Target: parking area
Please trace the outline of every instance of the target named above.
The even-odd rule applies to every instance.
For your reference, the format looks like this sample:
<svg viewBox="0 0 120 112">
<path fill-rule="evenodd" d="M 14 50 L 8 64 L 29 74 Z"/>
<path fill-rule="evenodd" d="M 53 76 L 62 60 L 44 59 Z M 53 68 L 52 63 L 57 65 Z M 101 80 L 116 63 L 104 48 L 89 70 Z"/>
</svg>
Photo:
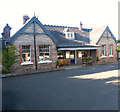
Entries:
<svg viewBox="0 0 120 112">
<path fill-rule="evenodd" d="M 51 72 L 21 76 L 15 77 L 3 78 L 2 82 L 3 94 L 3 110 L 117 110 L 118 108 L 118 64 L 116 63 L 117 64 L 100 65 L 96 65 L 82 68 L 70 69 L 59 71 Z"/>
</svg>

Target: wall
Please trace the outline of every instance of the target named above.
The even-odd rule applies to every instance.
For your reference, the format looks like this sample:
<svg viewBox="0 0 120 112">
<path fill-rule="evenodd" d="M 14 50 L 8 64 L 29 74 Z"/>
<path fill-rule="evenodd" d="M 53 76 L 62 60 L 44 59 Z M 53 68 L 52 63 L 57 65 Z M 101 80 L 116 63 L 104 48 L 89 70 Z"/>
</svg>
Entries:
<svg viewBox="0 0 120 112">
<path fill-rule="evenodd" d="M 117 44 L 116 44 L 114 39 L 112 37 L 106 38 L 108 37 L 102 37 L 99 42 L 98 45 L 102 45 L 100 46 L 105 45 L 106 45 L 106 57 L 102 57 L 102 46 L 100 50 L 99 49 L 97 53 L 100 59 L 100 62 L 113 61 L 117 60 Z M 109 45 L 113 45 L 113 57 L 110 57 L 109 54 Z"/>
<path fill-rule="evenodd" d="M 54 68 L 56 67 L 57 53 L 56 45 L 53 41 L 48 35 L 44 34 L 36 34 L 36 49 L 37 63 L 38 67 L 37 65 L 38 70 L 41 70 Z M 31 69 L 31 71 L 35 70 L 35 64 L 34 49 L 34 35 L 32 34 L 24 34 L 24 33 L 22 34 L 16 38 L 14 42 L 12 43 L 15 45 L 19 52 L 16 52 L 16 54 L 19 54 L 20 53 L 21 55 L 22 45 L 30 45 L 31 47 L 31 61 L 34 63 L 30 65 L 21 65 L 22 61 L 21 58 L 22 60 L 22 56 L 18 57 L 17 60 L 18 62 L 13 65 L 12 68 L 12 72 L 28 71 L 30 71 Z M 50 45 L 50 57 L 52 61 L 51 63 L 38 64 L 39 60 L 38 61 L 39 53 L 39 45 L 47 45 L 45 44 Z M 25 32 L 32 32 L 33 34 L 33 23 L 29 25 L 24 31 Z M 43 33 L 45 32 L 43 30 L 36 22 L 35 26 L 36 24 L 36 32 Z"/>
</svg>

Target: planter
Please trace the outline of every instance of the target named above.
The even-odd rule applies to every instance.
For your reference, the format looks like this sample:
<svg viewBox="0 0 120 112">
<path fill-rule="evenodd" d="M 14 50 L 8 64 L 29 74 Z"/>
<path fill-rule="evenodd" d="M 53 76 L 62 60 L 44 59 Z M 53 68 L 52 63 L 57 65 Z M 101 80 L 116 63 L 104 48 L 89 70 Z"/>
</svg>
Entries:
<svg viewBox="0 0 120 112">
<path fill-rule="evenodd" d="M 97 63 L 100 63 L 100 61 L 97 61 Z"/>
<path fill-rule="evenodd" d="M 86 64 L 88 65 L 92 65 L 93 61 L 87 61 Z"/>
<path fill-rule="evenodd" d="M 56 67 L 59 68 L 59 66 Z"/>
</svg>

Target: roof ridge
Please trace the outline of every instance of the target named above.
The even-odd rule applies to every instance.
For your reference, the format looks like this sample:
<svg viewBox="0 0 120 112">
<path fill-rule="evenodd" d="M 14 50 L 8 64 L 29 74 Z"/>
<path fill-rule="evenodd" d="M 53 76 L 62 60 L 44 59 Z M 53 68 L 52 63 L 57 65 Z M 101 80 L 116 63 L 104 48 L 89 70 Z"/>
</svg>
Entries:
<svg viewBox="0 0 120 112">
<path fill-rule="evenodd" d="M 44 24 L 44 26 L 57 27 L 70 28 L 77 28 L 78 30 L 78 27 L 73 27 L 67 26 L 63 26 L 59 25 L 61 26 L 57 25 L 48 25 Z"/>
</svg>

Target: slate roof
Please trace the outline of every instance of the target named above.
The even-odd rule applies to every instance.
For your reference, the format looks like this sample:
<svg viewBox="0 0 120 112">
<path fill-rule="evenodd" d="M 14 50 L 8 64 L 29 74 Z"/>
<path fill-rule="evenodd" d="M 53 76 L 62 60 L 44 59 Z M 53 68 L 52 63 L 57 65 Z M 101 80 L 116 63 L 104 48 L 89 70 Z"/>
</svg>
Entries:
<svg viewBox="0 0 120 112">
<path fill-rule="evenodd" d="M 51 25 L 44 25 L 51 34 L 58 40 L 58 44 L 56 45 L 59 47 L 87 47 L 88 46 L 89 48 L 90 45 L 81 44 L 84 43 L 89 43 L 89 39 L 88 32 L 78 30 L 80 29 L 76 27 L 59 26 L 57 26 L 53 25 L 55 26 Z M 70 32 L 74 32 L 75 35 L 75 39 L 74 40 L 66 39 L 65 36 L 64 32 L 64 28 L 68 28 Z"/>
<path fill-rule="evenodd" d="M 108 30 L 112 36 L 112 37 L 115 41 L 117 43 L 116 39 L 112 33 L 110 29 L 107 25 L 103 25 L 105 26 L 102 26 L 98 28 L 93 28 L 90 34 L 90 39 L 92 44 L 93 42 L 95 44 L 99 42 L 99 41 L 102 37 L 105 31 Z"/>
<path fill-rule="evenodd" d="M 66 47 L 87 47 L 87 46 L 89 47 L 90 45 L 86 45 L 79 42 L 77 41 L 81 41 L 84 42 L 89 43 L 89 34 L 88 36 L 90 29 L 82 29 L 85 31 L 80 31 L 79 28 L 75 27 L 59 26 L 47 25 L 43 25 L 35 16 L 19 30 L 10 38 L 9 38 L 7 42 L 10 44 L 12 44 L 17 37 L 22 33 L 24 34 L 24 30 L 32 23 L 35 22 L 39 24 L 43 30 L 44 30 L 45 34 L 49 35 L 52 40 L 56 43 L 57 47 L 63 47 L 61 46 Z M 69 28 L 69 31 L 74 32 L 75 36 L 75 40 L 69 40 L 65 38 L 65 35 L 63 31 L 64 31 L 64 28 Z M 95 46 L 91 45 L 92 46 L 94 47 Z"/>
<path fill-rule="evenodd" d="M 0 49 L 6 49 L 6 41 L 4 37 L 0 38 Z"/>
<path fill-rule="evenodd" d="M 82 28 L 83 31 L 89 32 L 93 29 L 90 29 Z"/>
<path fill-rule="evenodd" d="M 30 24 L 34 22 L 38 23 L 47 35 L 49 35 L 54 42 L 57 43 L 57 42 L 56 38 L 52 35 L 51 34 L 44 26 L 38 19 L 39 18 L 36 18 L 35 16 L 27 23 L 19 30 L 10 38 L 9 38 L 7 42 L 10 44 L 12 44 L 15 39 L 22 33 L 24 33 L 24 31 Z"/>
</svg>

